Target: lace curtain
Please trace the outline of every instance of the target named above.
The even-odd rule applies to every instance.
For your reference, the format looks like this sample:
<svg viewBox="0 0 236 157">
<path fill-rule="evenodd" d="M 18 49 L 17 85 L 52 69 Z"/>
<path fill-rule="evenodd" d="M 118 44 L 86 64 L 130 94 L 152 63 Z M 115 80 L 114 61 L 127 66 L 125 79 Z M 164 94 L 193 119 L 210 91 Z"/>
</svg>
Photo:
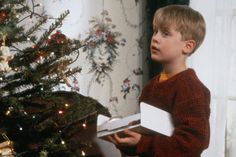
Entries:
<svg viewBox="0 0 236 157">
<path fill-rule="evenodd" d="M 207 32 L 205 40 L 200 49 L 190 58 L 189 65 L 196 70 L 200 78 L 210 90 L 212 95 L 211 100 L 211 115 L 210 119 L 211 127 L 211 133 L 210 146 L 203 154 L 204 157 L 233 157 L 236 153 L 236 135 L 235 131 L 236 127 L 236 116 L 235 118 L 236 110 L 236 90 L 235 86 L 236 78 L 236 48 L 235 44 L 236 38 L 236 2 L 233 0 L 207 0 L 209 1 L 201 0 L 191 0 L 189 5 L 193 8 L 201 12 L 205 18 L 207 26 Z"/>
</svg>

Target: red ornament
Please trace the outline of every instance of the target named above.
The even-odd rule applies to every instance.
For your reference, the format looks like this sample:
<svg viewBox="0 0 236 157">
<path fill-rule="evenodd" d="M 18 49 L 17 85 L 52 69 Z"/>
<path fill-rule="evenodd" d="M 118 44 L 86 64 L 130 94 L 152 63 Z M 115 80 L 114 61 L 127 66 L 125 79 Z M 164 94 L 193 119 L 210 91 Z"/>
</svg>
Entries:
<svg viewBox="0 0 236 157">
<path fill-rule="evenodd" d="M 55 44 L 61 44 L 65 43 L 67 39 L 66 40 L 66 36 L 59 31 L 55 32 L 57 33 L 52 34 L 48 40 L 47 41 L 48 45 Z"/>
<path fill-rule="evenodd" d="M 57 34 L 62 34 L 61 31 L 57 30 L 56 33 Z"/>
<path fill-rule="evenodd" d="M 1 23 L 5 21 L 7 17 L 7 13 L 5 11 L 1 11 L 3 12 L 0 12 L 0 21 Z"/>
</svg>

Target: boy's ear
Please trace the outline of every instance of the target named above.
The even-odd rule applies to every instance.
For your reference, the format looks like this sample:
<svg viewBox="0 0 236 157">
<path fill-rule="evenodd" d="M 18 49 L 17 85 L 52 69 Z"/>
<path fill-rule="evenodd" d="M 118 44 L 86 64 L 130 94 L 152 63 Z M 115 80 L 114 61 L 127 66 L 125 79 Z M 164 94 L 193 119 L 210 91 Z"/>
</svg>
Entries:
<svg viewBox="0 0 236 157">
<path fill-rule="evenodd" d="M 185 45 L 183 49 L 183 53 L 187 55 L 190 55 L 194 50 L 196 46 L 196 41 L 194 40 L 187 40 L 186 42 L 185 40 Z"/>
</svg>

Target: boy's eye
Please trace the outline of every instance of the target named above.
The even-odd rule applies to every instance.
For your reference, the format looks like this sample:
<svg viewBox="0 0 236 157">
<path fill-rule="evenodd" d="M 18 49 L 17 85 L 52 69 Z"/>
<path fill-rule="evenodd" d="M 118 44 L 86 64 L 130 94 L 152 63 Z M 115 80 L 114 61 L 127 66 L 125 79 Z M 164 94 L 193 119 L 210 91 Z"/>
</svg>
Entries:
<svg viewBox="0 0 236 157">
<path fill-rule="evenodd" d="M 166 31 L 162 32 L 163 37 L 164 36 L 167 36 L 171 34 L 167 31 Z"/>
<path fill-rule="evenodd" d="M 154 30 L 153 34 L 156 35 L 158 32 L 158 30 Z"/>
<path fill-rule="evenodd" d="M 159 33 L 161 33 L 162 36 L 165 37 L 170 35 L 170 32 L 168 31 L 162 31 L 155 29 L 153 33 L 153 35 L 155 35 Z"/>
</svg>

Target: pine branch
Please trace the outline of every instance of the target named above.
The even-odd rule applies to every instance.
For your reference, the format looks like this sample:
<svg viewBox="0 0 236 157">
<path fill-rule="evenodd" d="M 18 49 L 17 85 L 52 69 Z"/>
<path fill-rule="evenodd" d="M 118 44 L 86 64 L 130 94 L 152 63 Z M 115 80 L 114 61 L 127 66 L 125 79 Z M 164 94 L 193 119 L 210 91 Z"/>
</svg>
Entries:
<svg viewBox="0 0 236 157">
<path fill-rule="evenodd" d="M 19 4 L 25 2 L 25 0 L 3 0 L 11 4 Z"/>
<path fill-rule="evenodd" d="M 35 69 L 28 70 L 28 73 L 17 73 L 19 74 L 13 76 L 9 76 L 6 80 L 10 80 L 12 81 L 8 81 L 5 85 L 2 85 L 1 89 L 5 90 L 9 90 L 9 95 L 7 96 L 24 96 L 37 94 L 41 92 L 42 93 L 44 92 L 38 89 L 41 87 L 41 83 L 44 87 L 44 91 L 50 91 L 52 87 L 58 85 L 59 81 L 64 80 L 67 84 L 67 78 L 81 71 L 81 68 L 78 67 L 65 71 L 66 67 L 70 64 L 71 60 L 62 60 L 64 61 L 57 62 L 51 65 L 46 64 L 37 66 Z M 53 76 L 53 75 L 57 77 L 53 78 L 44 78 L 47 76 Z M 22 91 L 20 89 L 26 89 Z M 36 85 L 39 84 L 39 86 Z M 68 86 L 70 86 L 69 83 Z"/>
<path fill-rule="evenodd" d="M 27 6 L 23 6 L 19 8 L 15 8 L 16 13 L 19 14 L 24 14 L 26 10 L 29 10 L 29 7 Z M 22 3 L 22 2 L 21 1 L 21 3 Z"/>
<path fill-rule="evenodd" d="M 68 16 L 69 12 L 69 10 L 67 10 L 62 14 L 61 14 L 59 18 L 54 22 L 56 23 L 54 23 L 50 26 L 48 31 L 45 31 L 45 32 L 38 41 L 37 43 L 38 44 L 36 45 L 40 47 L 48 38 L 51 33 L 61 25 L 63 20 Z"/>
<path fill-rule="evenodd" d="M 31 0 L 32 6 L 32 11 L 31 8 L 30 8 L 26 5 L 24 5 L 26 4 L 22 2 L 22 3 L 19 4 L 23 7 L 21 8 L 26 10 L 25 11 L 29 13 L 29 15 L 25 16 L 25 17 L 18 21 L 18 24 L 28 18 L 33 18 L 31 17 L 36 16 L 42 18 L 44 17 L 43 13 L 41 14 L 36 13 L 35 10 L 36 6 L 37 7 L 41 5 L 37 4 L 35 6 L 34 1 L 35 0 Z M 25 10 L 21 10 L 23 11 Z"/>
<path fill-rule="evenodd" d="M 25 35 L 27 37 L 32 34 L 36 31 L 44 24 L 47 22 L 47 16 L 44 16 L 44 17 L 40 19 L 37 23 L 26 32 Z"/>
<path fill-rule="evenodd" d="M 42 81 L 43 85 L 39 84 L 38 85 L 34 84 L 32 86 L 32 83 L 30 84 L 25 83 L 24 85 L 22 81 L 22 86 L 18 87 L 20 86 L 13 88 L 16 90 L 14 91 L 22 89 L 24 89 L 20 92 L 17 91 L 17 92 L 12 91 L 7 97 L 15 97 L 20 98 L 24 100 L 25 99 L 27 99 L 32 96 L 37 96 L 42 97 L 42 95 L 46 94 L 46 93 L 51 91 L 52 87 L 56 86 L 59 81 L 59 79 L 57 78 L 53 79 L 55 80 L 51 80 L 47 81 L 47 85 L 46 83 Z M 31 85 L 31 88 L 28 87 Z M 40 89 L 43 88 L 43 90 Z M 29 81 L 24 81 L 27 82 Z"/>
</svg>

